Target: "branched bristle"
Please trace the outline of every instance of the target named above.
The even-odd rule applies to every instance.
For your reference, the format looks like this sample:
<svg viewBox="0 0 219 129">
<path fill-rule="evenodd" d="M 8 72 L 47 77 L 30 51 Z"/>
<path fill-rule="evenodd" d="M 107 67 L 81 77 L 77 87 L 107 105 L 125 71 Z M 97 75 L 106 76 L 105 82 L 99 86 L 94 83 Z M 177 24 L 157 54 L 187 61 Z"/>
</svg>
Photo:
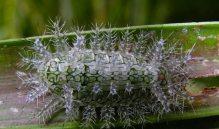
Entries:
<svg viewBox="0 0 219 129">
<path fill-rule="evenodd" d="M 58 112 L 59 110 L 63 109 L 64 104 L 63 100 L 62 100 L 59 98 L 55 97 L 53 98 L 48 102 L 44 105 L 45 106 L 41 108 L 43 109 L 39 109 L 41 110 L 35 114 L 34 117 L 38 118 L 39 122 L 42 123 L 46 123 L 47 120 L 52 117 L 54 113 Z"/>
<path fill-rule="evenodd" d="M 137 123 L 143 124 L 147 122 L 147 116 L 152 115 L 162 116 L 165 113 L 177 111 L 183 111 L 190 98 L 185 89 L 186 84 L 187 86 L 190 72 L 188 62 L 192 59 L 191 54 L 194 48 L 194 45 L 187 53 L 183 53 L 180 41 L 175 41 L 171 39 L 172 34 L 165 38 L 161 31 L 161 36 L 157 36 L 155 32 L 149 32 L 144 30 L 134 31 L 128 28 L 120 33 L 111 28 L 102 30 L 102 26 L 95 25 L 90 34 L 83 34 L 80 28 L 74 29 L 75 35 L 74 45 L 70 44 L 63 25 L 59 20 L 56 22 L 52 22 L 48 29 L 50 33 L 55 36 L 49 42 L 52 42 L 53 50 L 48 50 L 48 42 L 42 42 L 38 37 L 29 50 L 21 54 L 22 60 L 20 67 L 26 68 L 27 73 L 18 71 L 17 75 L 21 80 L 23 85 L 31 88 L 27 95 L 27 102 L 31 102 L 48 93 L 51 97 L 49 102 L 41 110 L 36 116 L 46 122 L 46 118 L 50 118 L 54 113 L 65 108 L 66 119 L 83 121 L 81 125 L 82 128 L 91 128 L 95 125 L 97 121 L 101 121 L 101 128 L 110 128 L 115 126 L 117 121 L 119 121 L 124 124 L 124 127 L 131 127 Z"/>
</svg>

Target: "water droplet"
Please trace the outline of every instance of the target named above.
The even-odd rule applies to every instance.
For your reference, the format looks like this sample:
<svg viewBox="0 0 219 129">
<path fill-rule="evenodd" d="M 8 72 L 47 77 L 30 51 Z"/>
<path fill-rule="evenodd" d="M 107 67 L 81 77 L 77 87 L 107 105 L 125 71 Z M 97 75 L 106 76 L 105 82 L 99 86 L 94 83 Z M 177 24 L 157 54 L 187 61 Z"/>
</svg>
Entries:
<svg viewBox="0 0 219 129">
<path fill-rule="evenodd" d="M 206 37 L 204 36 L 199 36 L 201 35 L 197 36 L 197 39 L 201 41 L 207 40 L 206 39 Z"/>
<path fill-rule="evenodd" d="M 187 28 L 183 28 L 182 31 L 183 34 L 187 34 L 188 33 L 188 29 Z"/>
<path fill-rule="evenodd" d="M 10 111 L 14 113 L 18 113 L 18 109 L 13 107 L 12 108 L 11 106 Z"/>
<path fill-rule="evenodd" d="M 0 101 L 0 105 L 4 104 L 3 103 L 3 101 Z"/>
</svg>

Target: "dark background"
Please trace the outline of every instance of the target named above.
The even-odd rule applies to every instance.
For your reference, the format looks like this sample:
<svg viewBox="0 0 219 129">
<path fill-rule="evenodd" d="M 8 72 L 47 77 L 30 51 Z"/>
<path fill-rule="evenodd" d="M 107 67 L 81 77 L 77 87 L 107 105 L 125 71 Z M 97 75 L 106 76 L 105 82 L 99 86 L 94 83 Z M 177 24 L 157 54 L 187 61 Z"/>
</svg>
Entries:
<svg viewBox="0 0 219 129">
<path fill-rule="evenodd" d="M 64 21 L 66 21 L 66 26 L 69 28 L 75 26 L 82 26 L 86 29 L 90 29 L 92 24 L 96 23 L 99 24 L 105 24 L 110 23 L 113 27 L 117 27 L 131 25 L 155 24 L 166 23 L 187 22 L 210 21 L 219 21 L 219 0 L 0 0 L 0 39 L 4 39 L 21 37 L 25 37 L 37 35 L 41 35 L 44 31 L 49 20 L 50 19 L 60 18 Z"/>
</svg>

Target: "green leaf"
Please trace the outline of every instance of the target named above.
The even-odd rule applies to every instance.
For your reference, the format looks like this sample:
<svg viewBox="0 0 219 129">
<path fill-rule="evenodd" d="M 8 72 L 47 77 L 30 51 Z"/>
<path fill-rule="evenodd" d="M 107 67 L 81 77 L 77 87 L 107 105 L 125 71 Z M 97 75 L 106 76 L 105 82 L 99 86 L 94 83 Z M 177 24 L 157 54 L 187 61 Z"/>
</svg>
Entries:
<svg viewBox="0 0 219 129">
<path fill-rule="evenodd" d="M 209 87 L 217 87 L 219 83 L 218 78 L 219 72 L 219 60 L 218 56 L 219 44 L 218 42 L 219 38 L 219 22 L 196 22 L 192 23 L 186 23 L 164 24 L 150 25 L 136 26 L 120 28 L 113 28 L 113 31 L 121 32 L 127 29 L 136 30 L 136 32 L 140 30 L 156 31 L 160 33 L 167 36 L 174 32 L 173 36 L 180 39 L 183 43 L 184 49 L 186 52 L 196 42 L 195 52 L 194 50 L 193 56 L 201 59 L 202 61 L 191 64 L 195 74 L 194 77 L 192 86 L 188 88 L 190 91 L 199 92 L 204 88 Z M 15 62 L 19 61 L 19 56 L 15 54 L 23 47 L 31 44 L 30 41 L 34 41 L 36 37 L 38 37 L 44 40 L 48 40 L 54 36 L 52 35 L 43 35 L 45 36 L 40 36 L 24 38 L 3 40 L 0 41 L 0 65 L 1 75 L 6 73 L 16 66 Z M 188 119 L 192 119 L 205 117 L 218 116 L 219 114 L 219 106 L 215 102 L 212 106 L 201 107 L 194 110 L 196 111 L 187 111 L 183 113 L 176 113 L 164 115 L 161 119 L 161 121 L 167 121 Z M 41 128 L 37 125 L 30 126 L 14 127 L 10 128 L 23 128 L 21 127 L 30 128 Z M 68 33 L 69 40 L 71 40 L 75 37 L 74 33 Z M 150 118 L 152 122 L 157 122 L 157 117 L 152 115 Z M 62 126 L 62 124 L 58 125 L 54 125 L 47 127 L 41 127 L 44 128 L 49 128 L 54 127 L 58 128 Z M 76 128 L 79 126 L 76 124 L 72 124 L 75 126 L 68 126 L 66 127 Z M 90 31 L 84 31 L 83 33 L 89 35 Z M 101 31 L 105 31 L 108 29 L 104 29 Z M 13 54 L 10 53 L 13 51 Z M 213 79 L 211 78 L 213 75 Z"/>
</svg>

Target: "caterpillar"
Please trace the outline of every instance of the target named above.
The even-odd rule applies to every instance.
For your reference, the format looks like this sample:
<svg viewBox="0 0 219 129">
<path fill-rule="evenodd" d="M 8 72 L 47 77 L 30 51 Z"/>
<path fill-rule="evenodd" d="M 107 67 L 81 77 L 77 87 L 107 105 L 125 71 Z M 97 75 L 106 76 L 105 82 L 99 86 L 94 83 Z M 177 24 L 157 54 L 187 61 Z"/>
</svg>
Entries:
<svg viewBox="0 0 219 129">
<path fill-rule="evenodd" d="M 180 44 L 172 43 L 167 37 L 166 39 L 161 36 L 157 36 L 155 32 L 151 32 L 143 30 L 135 32 L 128 29 L 120 33 L 114 31 L 110 28 L 102 31 L 100 27 L 96 26 L 89 35 L 83 33 L 79 30 L 75 30 L 75 40 L 70 43 L 62 24 L 61 26 L 59 22 L 54 22 L 50 30 L 54 36 L 49 42 L 52 42 L 52 49 L 49 49 L 49 45 L 38 38 L 36 38 L 31 47 L 22 56 L 20 66 L 26 68 L 25 72 L 17 71 L 17 76 L 22 80 L 22 84 L 30 88 L 26 98 L 27 103 L 33 102 L 40 97 L 48 94 L 50 99 L 39 112 L 35 116 L 43 121 L 56 112 L 65 109 L 66 120 L 75 120 L 81 122 L 81 126 L 86 128 L 93 127 L 97 122 L 101 123 L 101 128 L 110 128 L 115 126 L 115 122 L 120 121 L 125 127 L 129 127 L 135 124 L 143 124 L 147 122 L 146 116 L 155 115 L 161 116 L 166 113 L 182 110 L 185 106 L 185 102 L 192 100 L 185 89 L 185 87 L 188 83 L 190 72 L 188 63 L 191 59 L 191 53 L 194 46 L 186 53 L 180 51 Z"/>
</svg>

